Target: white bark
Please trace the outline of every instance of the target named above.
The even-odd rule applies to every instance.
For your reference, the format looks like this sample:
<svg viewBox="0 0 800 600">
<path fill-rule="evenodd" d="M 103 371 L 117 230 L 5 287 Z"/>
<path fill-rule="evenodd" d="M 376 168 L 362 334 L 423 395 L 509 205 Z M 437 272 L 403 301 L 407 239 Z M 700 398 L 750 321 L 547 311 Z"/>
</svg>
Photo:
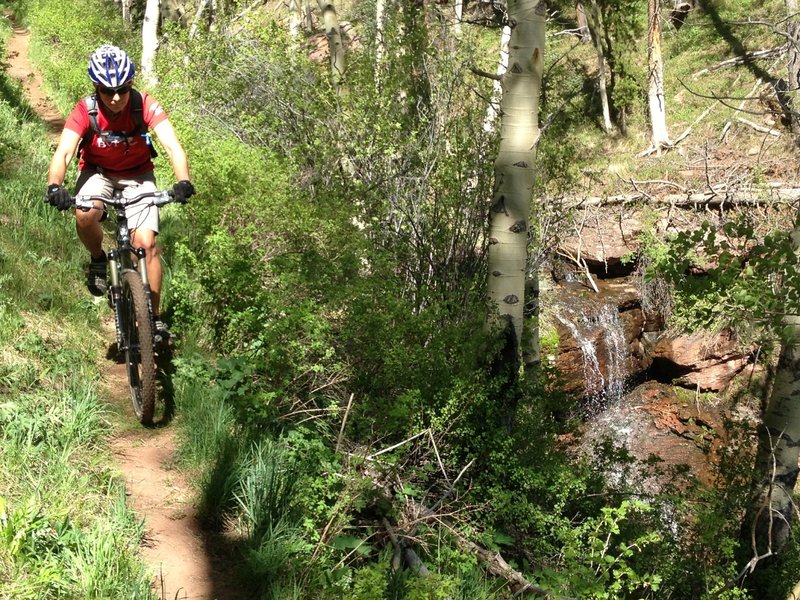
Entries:
<svg viewBox="0 0 800 600">
<path fill-rule="evenodd" d="M 297 0 L 289 0 L 289 32 L 292 39 L 297 39 L 299 36 L 301 17 L 301 9 Z"/>
<path fill-rule="evenodd" d="M 345 64 L 345 49 L 342 37 L 337 13 L 333 3 L 329 0 L 318 0 L 318 4 L 323 20 L 325 31 L 329 46 L 331 70 L 334 80 L 337 84 L 341 84 L 344 78 Z"/>
<path fill-rule="evenodd" d="M 648 0 L 648 14 L 649 18 L 648 37 L 648 102 L 651 126 L 652 144 L 657 153 L 663 148 L 671 145 L 667 129 L 665 99 L 663 77 L 663 60 L 661 46 L 661 32 L 659 0 Z"/>
<path fill-rule="evenodd" d="M 601 100 L 604 130 L 609 133 L 613 130 L 613 126 L 610 115 L 610 104 L 608 99 L 607 84 L 607 74 L 608 68 L 604 50 L 602 44 L 602 16 L 595 0 L 591 0 L 591 8 L 593 20 L 591 31 L 597 57 L 598 79 L 599 93 Z"/>
<path fill-rule="evenodd" d="M 375 52 L 376 74 L 376 80 L 379 80 L 382 68 L 383 58 L 385 51 L 384 23 L 385 1 L 383 0 L 376 0 L 376 45 Z"/>
<path fill-rule="evenodd" d="M 463 18 L 463 0 L 455 0 L 454 3 L 455 27 L 455 31 L 458 36 L 461 32 L 461 25 Z"/>
<path fill-rule="evenodd" d="M 500 144 L 495 165 L 495 187 L 489 219 L 488 288 L 490 307 L 489 325 L 496 327 L 512 326 L 516 354 L 520 355 L 524 325 L 525 289 L 528 258 L 527 247 L 532 190 L 535 174 L 535 151 L 539 136 L 538 117 L 544 57 L 546 11 L 543 0 L 508 0 L 509 20 L 512 26 L 509 48 L 509 67 L 502 80 L 501 125 Z M 534 328 L 530 333 L 535 336 L 537 332 Z"/>
<path fill-rule="evenodd" d="M 511 35 L 511 29 L 507 24 L 502 30 L 500 45 L 500 55 L 496 73 L 499 79 L 494 81 L 493 88 L 493 92 L 484 122 L 484 131 L 491 132 L 495 130 L 495 123 L 497 116 L 497 111 L 495 107 L 499 106 L 502 98 L 502 76 L 506 73 L 508 65 L 509 47 L 509 43 Z"/>
<path fill-rule="evenodd" d="M 308 34 L 313 32 L 313 18 L 310 0 L 301 0 L 303 9 L 303 18 L 304 26 Z"/>
<path fill-rule="evenodd" d="M 142 55 L 141 64 L 142 78 L 147 86 L 151 86 L 156 83 L 156 80 L 154 68 L 156 55 L 158 47 L 158 24 L 160 13 L 160 0 L 147 0 L 142 28 Z"/>
<path fill-rule="evenodd" d="M 121 0 L 122 12 L 122 17 L 124 22 L 131 25 L 131 8 L 132 0 Z"/>
<path fill-rule="evenodd" d="M 576 5 L 576 19 L 580 37 L 582 42 L 588 42 L 591 40 L 591 36 L 587 19 L 583 3 L 579 1 Z"/>
<path fill-rule="evenodd" d="M 197 11 L 190 28 L 189 35 L 190 40 L 195 37 L 198 31 L 199 23 L 206 8 L 210 0 L 201 0 L 198 5 Z"/>
</svg>

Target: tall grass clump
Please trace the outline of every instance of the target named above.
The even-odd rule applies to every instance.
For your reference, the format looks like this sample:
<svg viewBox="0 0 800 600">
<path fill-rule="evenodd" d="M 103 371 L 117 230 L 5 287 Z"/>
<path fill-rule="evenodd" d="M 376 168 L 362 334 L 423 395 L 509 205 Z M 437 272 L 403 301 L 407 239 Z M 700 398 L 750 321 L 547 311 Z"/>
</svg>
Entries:
<svg viewBox="0 0 800 600">
<path fill-rule="evenodd" d="M 22 100 L 18 85 L 0 75 L 0 598 L 43 600 L 59 598 L 116 598 L 151 599 L 150 576 L 136 555 L 143 531 L 124 503 L 124 485 L 107 465 L 111 462 L 103 444 L 108 432 L 108 417 L 96 391 L 100 378 L 97 367 L 100 338 L 97 305 L 83 300 L 85 292 L 80 288 L 82 251 L 75 235 L 73 221 L 42 203 L 49 152 L 45 130 Z"/>
</svg>

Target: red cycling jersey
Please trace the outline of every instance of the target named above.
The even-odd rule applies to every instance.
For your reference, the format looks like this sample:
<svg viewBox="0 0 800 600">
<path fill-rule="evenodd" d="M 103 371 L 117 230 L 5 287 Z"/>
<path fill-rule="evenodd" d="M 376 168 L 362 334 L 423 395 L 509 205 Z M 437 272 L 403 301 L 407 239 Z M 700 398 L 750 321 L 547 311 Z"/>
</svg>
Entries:
<svg viewBox="0 0 800 600">
<path fill-rule="evenodd" d="M 97 126 L 100 131 L 113 133 L 106 136 L 92 135 L 90 144 L 84 146 L 78 167 L 82 171 L 87 165 L 97 167 L 114 178 L 130 178 L 153 170 L 154 166 L 151 158 L 150 149 L 142 135 L 121 136 L 116 134 L 135 131 L 136 125 L 130 110 L 130 101 L 120 115 L 112 117 L 103 105 L 102 100 L 98 98 Z M 91 131 L 91 122 L 88 110 L 83 100 L 77 103 L 68 118 L 65 127 L 75 132 L 82 137 Z M 155 99 L 144 92 L 140 92 L 142 96 L 143 118 L 145 124 L 150 130 L 169 117 Z"/>
</svg>

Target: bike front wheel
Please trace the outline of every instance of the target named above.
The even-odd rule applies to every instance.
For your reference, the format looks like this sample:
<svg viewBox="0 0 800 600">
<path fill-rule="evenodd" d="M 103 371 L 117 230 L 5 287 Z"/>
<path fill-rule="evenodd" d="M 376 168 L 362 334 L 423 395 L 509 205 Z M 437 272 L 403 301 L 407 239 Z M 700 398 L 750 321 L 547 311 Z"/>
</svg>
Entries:
<svg viewBox="0 0 800 600">
<path fill-rule="evenodd" d="M 138 272 L 132 270 L 123 272 L 122 283 L 122 296 L 120 304 L 122 332 L 127 372 L 134 411 L 139 421 L 144 425 L 152 425 L 155 409 L 156 383 L 156 373 L 153 346 L 153 335 L 147 299 L 143 283 Z"/>
</svg>

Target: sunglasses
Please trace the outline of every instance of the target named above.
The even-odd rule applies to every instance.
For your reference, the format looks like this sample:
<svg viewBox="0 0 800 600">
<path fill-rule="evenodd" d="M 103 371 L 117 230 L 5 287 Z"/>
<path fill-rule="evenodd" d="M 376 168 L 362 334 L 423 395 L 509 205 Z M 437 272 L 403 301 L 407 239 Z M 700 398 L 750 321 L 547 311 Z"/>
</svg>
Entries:
<svg viewBox="0 0 800 600">
<path fill-rule="evenodd" d="M 129 84 L 115 88 L 103 87 L 99 86 L 96 88 L 98 92 L 106 96 L 113 96 L 117 94 L 122 96 L 130 92 L 132 86 Z"/>
</svg>

